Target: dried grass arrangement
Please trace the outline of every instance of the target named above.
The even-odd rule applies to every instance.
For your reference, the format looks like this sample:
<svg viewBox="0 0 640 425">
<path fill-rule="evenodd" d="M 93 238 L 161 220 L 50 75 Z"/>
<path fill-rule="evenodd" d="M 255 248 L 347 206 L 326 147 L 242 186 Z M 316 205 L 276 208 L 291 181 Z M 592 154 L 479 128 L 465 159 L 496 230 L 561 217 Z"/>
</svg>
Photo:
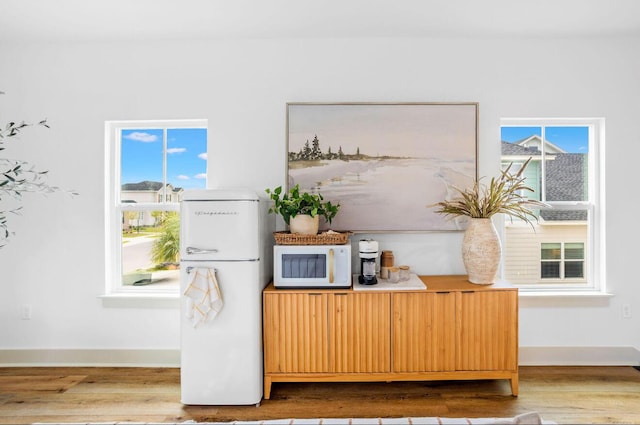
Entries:
<svg viewBox="0 0 640 425">
<path fill-rule="evenodd" d="M 439 202 L 431 206 L 437 208 L 435 212 L 449 216 L 467 216 L 471 218 L 489 218 L 500 213 L 520 219 L 532 225 L 532 220 L 539 220 L 531 208 L 535 207 L 542 208 L 549 208 L 548 204 L 537 200 L 527 198 L 525 192 L 533 192 L 533 189 L 525 184 L 524 171 L 532 159 L 530 156 L 515 175 L 510 173 L 513 163 L 503 170 L 498 178 L 491 178 L 489 185 L 482 185 L 479 180 L 475 180 L 474 184 L 471 188 L 463 189 L 452 185 L 452 189 L 458 192 L 459 196 L 453 199 Z"/>
</svg>

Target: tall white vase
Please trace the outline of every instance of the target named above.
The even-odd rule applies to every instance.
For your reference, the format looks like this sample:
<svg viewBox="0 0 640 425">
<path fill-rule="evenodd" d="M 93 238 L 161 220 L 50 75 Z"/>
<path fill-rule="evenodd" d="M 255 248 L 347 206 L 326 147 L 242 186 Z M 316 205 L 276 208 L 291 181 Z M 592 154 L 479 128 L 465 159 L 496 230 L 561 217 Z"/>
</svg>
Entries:
<svg viewBox="0 0 640 425">
<path fill-rule="evenodd" d="M 501 256 L 501 243 L 492 221 L 488 218 L 471 218 L 469 222 L 463 238 L 462 251 L 463 262 L 467 272 L 469 282 L 476 284 L 493 284 L 497 274 Z"/>
</svg>

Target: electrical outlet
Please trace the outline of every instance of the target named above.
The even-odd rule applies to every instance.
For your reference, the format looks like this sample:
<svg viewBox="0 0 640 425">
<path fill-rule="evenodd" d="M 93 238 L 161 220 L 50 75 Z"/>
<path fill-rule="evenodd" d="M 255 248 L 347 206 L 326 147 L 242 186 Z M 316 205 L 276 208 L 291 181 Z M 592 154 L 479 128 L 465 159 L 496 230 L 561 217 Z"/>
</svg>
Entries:
<svg viewBox="0 0 640 425">
<path fill-rule="evenodd" d="M 622 307 L 622 317 L 625 318 L 631 318 L 632 316 L 631 312 L 631 308 L 630 304 L 623 304 Z"/>
<path fill-rule="evenodd" d="M 21 310 L 21 319 L 24 320 L 30 320 L 32 317 L 32 305 L 28 304 L 23 304 Z"/>
</svg>

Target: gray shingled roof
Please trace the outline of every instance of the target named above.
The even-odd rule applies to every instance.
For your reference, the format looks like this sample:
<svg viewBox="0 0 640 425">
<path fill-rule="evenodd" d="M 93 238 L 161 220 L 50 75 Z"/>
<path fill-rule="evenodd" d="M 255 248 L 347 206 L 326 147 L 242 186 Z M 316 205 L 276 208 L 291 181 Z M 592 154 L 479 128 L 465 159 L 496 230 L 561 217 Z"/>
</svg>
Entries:
<svg viewBox="0 0 640 425">
<path fill-rule="evenodd" d="M 586 155 L 577 153 L 554 154 L 555 159 L 546 161 L 547 186 L 547 200 L 552 201 L 583 201 L 585 197 L 585 177 L 587 170 Z"/>
<path fill-rule="evenodd" d="M 535 147 L 526 147 L 522 146 L 512 143 L 502 141 L 502 148 L 501 146 L 502 155 L 518 155 L 540 156 L 540 151 Z"/>
<path fill-rule="evenodd" d="M 547 201 L 581 201 L 585 199 L 587 167 L 587 154 L 571 153 L 556 153 L 551 156 L 555 159 L 549 159 L 545 163 L 547 177 L 546 181 L 547 185 L 546 189 Z M 541 217 L 546 220 L 553 221 L 587 220 L 587 212 L 570 210 L 541 210 Z M 524 155 L 537 156 L 541 154 L 537 148 L 527 148 L 508 142 L 502 141 L 502 156 L 520 156 Z"/>
<path fill-rule="evenodd" d="M 562 154 L 555 154 L 555 159 L 546 161 L 547 187 L 547 200 L 552 201 L 583 201 L 586 197 L 585 191 L 586 191 L 585 181 L 587 172 L 586 155 L 577 153 L 564 153 Z M 540 215 L 546 220 L 587 220 L 587 211 L 559 210 L 543 210 Z"/>
</svg>

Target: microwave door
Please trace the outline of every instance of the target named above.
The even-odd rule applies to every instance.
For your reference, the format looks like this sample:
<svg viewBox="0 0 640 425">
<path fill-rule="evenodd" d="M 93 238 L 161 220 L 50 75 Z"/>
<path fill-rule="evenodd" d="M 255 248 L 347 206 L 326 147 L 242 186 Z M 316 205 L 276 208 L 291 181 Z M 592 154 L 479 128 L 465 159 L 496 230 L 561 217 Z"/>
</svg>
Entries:
<svg viewBox="0 0 640 425">
<path fill-rule="evenodd" d="M 290 253 L 292 254 L 282 254 L 281 265 L 282 263 L 281 277 L 285 279 L 300 280 L 309 280 L 311 281 L 326 278 L 326 256 L 323 254 L 304 253 L 300 254 Z"/>
<path fill-rule="evenodd" d="M 316 288 L 349 287 L 351 283 L 351 255 L 350 246 L 324 246 L 320 247 L 304 246 L 276 246 L 274 248 L 274 282 L 276 287 L 311 287 Z"/>
</svg>

